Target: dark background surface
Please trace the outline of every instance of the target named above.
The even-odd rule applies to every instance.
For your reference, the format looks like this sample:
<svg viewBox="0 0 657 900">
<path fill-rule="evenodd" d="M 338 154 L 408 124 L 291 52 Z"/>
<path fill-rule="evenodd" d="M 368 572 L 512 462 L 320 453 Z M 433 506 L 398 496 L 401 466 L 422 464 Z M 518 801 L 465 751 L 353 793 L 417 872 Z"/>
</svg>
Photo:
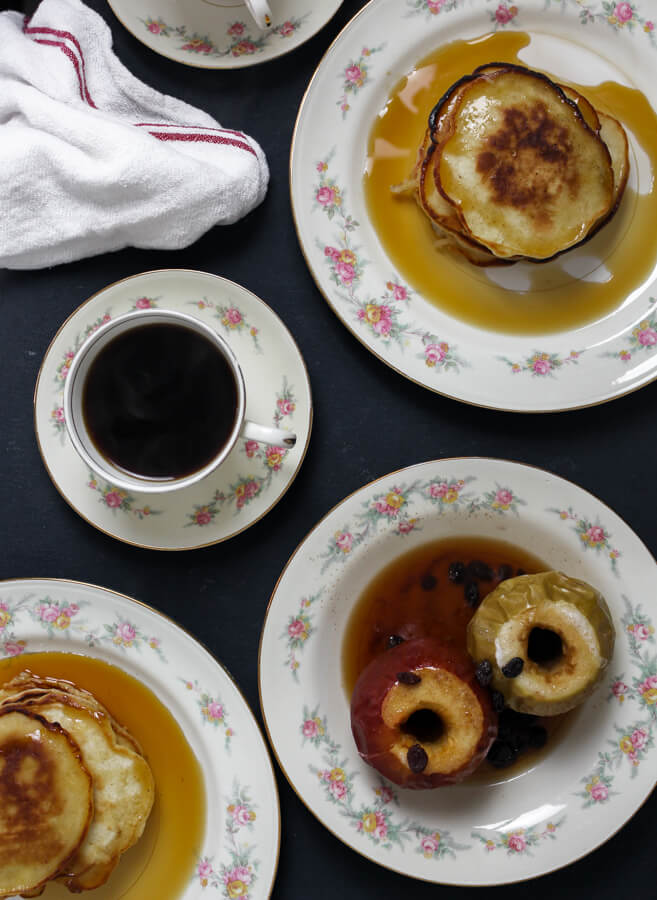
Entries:
<svg viewBox="0 0 657 900">
<path fill-rule="evenodd" d="M 300 100 L 317 63 L 337 33 L 363 4 L 357 0 L 346 0 L 334 19 L 313 39 L 289 55 L 260 66 L 234 71 L 210 71 L 183 66 L 151 52 L 122 28 L 103 0 L 88 0 L 112 27 L 117 55 L 135 75 L 164 93 L 176 95 L 214 115 L 226 127 L 245 130 L 261 143 L 269 159 L 272 181 L 265 203 L 242 222 L 225 229 L 214 229 L 190 248 L 175 253 L 127 250 L 44 271 L 0 273 L 1 348 L 0 427 L 0 577 L 64 577 L 100 584 L 135 597 L 169 614 L 201 638 L 236 678 L 260 721 L 257 685 L 257 651 L 262 620 L 273 586 L 289 555 L 321 516 L 350 492 L 393 469 L 438 457 L 476 455 L 514 459 L 544 467 L 590 490 L 619 512 L 656 555 L 654 449 L 657 443 L 656 384 L 610 404 L 575 412 L 531 417 L 473 408 L 439 396 L 403 379 L 368 353 L 337 320 L 316 288 L 299 250 L 290 210 L 287 170 L 290 140 Z M 129 547 L 102 535 L 80 519 L 64 502 L 50 482 L 38 454 L 32 422 L 32 395 L 41 359 L 59 325 L 82 301 L 109 283 L 136 273 L 162 267 L 189 267 L 227 276 L 257 293 L 278 312 L 298 342 L 309 369 L 315 404 L 314 431 L 306 461 L 286 497 L 266 518 L 230 542 L 203 550 L 168 554 Z M 422 899 L 455 894 L 473 898 L 478 891 L 416 883 L 376 866 L 339 842 L 308 812 L 277 769 L 282 815 L 282 848 L 273 898 L 355 898 L 400 895 Z M 654 897 L 656 798 L 654 794 L 621 832 L 587 858 L 533 883 L 488 889 L 491 896 L 517 900 L 531 892 L 535 899 Z M 598 815 L 614 815 L 614 805 L 600 807 Z"/>
</svg>

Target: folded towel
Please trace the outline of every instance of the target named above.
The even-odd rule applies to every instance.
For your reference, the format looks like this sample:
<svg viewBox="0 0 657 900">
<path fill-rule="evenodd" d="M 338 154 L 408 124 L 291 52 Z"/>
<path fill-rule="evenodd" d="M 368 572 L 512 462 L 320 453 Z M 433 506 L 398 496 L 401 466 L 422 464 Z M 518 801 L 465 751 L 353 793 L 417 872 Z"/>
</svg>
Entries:
<svg viewBox="0 0 657 900">
<path fill-rule="evenodd" d="M 0 267 L 26 269 L 54 265 L 129 246 L 175 250 L 189 245 L 214 224 L 231 224 L 259 204 L 265 196 L 270 171 L 260 145 L 241 132 L 222 128 L 214 118 L 175 98 L 158 93 L 132 76 L 113 54 L 110 30 L 101 17 L 77 0 L 43 0 L 29 21 L 16 12 L 0 13 Z"/>
</svg>

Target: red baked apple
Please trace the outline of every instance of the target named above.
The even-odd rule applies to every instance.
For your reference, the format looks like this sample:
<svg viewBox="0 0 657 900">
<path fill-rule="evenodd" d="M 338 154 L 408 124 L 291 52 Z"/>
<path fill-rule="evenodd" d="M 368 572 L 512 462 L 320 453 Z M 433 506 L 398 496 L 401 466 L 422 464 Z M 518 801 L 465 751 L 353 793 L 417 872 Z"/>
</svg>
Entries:
<svg viewBox="0 0 657 900">
<path fill-rule="evenodd" d="M 466 653 L 431 638 L 418 638 L 403 643 L 387 651 L 372 661 L 360 675 L 353 692 L 351 704 L 352 731 L 360 756 L 389 780 L 402 787 L 417 789 L 433 788 L 460 781 L 475 770 L 484 758 L 497 734 L 497 718 L 493 710 L 488 691 L 477 682 L 472 661 Z"/>
</svg>

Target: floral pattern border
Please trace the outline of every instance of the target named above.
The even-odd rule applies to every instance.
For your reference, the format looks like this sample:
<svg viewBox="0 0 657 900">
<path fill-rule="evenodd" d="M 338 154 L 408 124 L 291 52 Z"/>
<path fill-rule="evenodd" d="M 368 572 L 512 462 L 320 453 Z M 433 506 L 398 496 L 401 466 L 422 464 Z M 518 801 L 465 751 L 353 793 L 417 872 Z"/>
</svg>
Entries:
<svg viewBox="0 0 657 900">
<path fill-rule="evenodd" d="M 628 646 L 632 671 L 630 685 L 625 682 L 626 675 L 623 671 L 613 678 L 607 700 L 617 702 L 620 706 L 629 701 L 638 705 L 639 716 L 622 725 L 614 723 L 614 736 L 607 741 L 608 750 L 599 751 L 597 763 L 591 772 L 580 780 L 585 787 L 574 795 L 584 799 L 583 808 L 604 804 L 619 793 L 614 787 L 615 774 L 625 760 L 632 778 L 636 777 L 640 766 L 647 754 L 656 747 L 655 734 L 657 730 L 657 654 L 649 652 L 655 647 L 655 626 L 639 604 L 633 606 L 627 597 L 623 595 L 625 611 L 621 619 Z"/>
<path fill-rule="evenodd" d="M 451 372 L 458 374 L 461 369 L 469 365 L 457 352 L 457 347 L 452 346 L 439 335 L 415 326 L 406 321 L 409 300 L 414 295 L 410 289 L 393 278 L 387 281 L 378 298 L 364 296 L 360 291 L 360 282 L 365 268 L 368 264 L 353 236 L 360 224 L 346 211 L 345 192 L 328 172 L 335 152 L 335 148 L 314 166 L 319 177 L 313 188 L 313 209 L 318 210 L 339 227 L 331 244 L 326 244 L 317 239 L 318 248 L 322 251 L 331 281 L 338 287 L 338 297 L 349 307 L 354 324 L 367 331 L 369 336 L 386 345 L 396 344 L 402 350 L 411 343 L 418 348 L 417 356 L 425 361 L 426 365 L 438 373 Z"/>
<path fill-rule="evenodd" d="M 172 38 L 176 43 L 176 49 L 184 52 L 189 56 L 196 56 L 208 58 L 222 58 L 229 57 L 236 58 L 260 54 L 276 41 L 285 41 L 298 32 L 310 16 L 310 11 L 300 16 L 293 16 L 264 32 L 256 32 L 255 26 L 236 20 L 229 23 L 222 41 L 217 42 L 206 33 L 202 34 L 184 24 L 174 25 L 159 17 L 138 18 L 148 33 L 158 38 Z"/>
<path fill-rule="evenodd" d="M 222 861 L 217 872 L 214 868 L 214 862 L 212 857 L 202 857 L 197 866 L 197 877 L 202 888 L 210 887 L 218 889 L 226 900 L 249 900 L 251 891 L 257 880 L 259 861 L 254 855 L 255 847 L 247 842 L 237 839 L 245 834 L 252 833 L 257 816 L 257 807 L 250 798 L 250 789 L 235 780 L 230 800 L 226 808 L 225 828 L 228 861 Z"/>
<path fill-rule="evenodd" d="M 428 827 L 408 818 L 399 818 L 398 811 L 400 804 L 397 793 L 383 778 L 374 790 L 374 798 L 368 803 L 357 802 L 355 794 L 355 782 L 359 773 L 347 770 L 347 757 L 343 756 L 340 745 L 330 738 L 326 716 L 320 716 L 316 706 L 312 711 L 304 706 L 300 729 L 301 745 L 308 744 L 320 753 L 322 766 L 308 765 L 309 770 L 317 777 L 325 800 L 339 807 L 340 814 L 346 818 L 357 833 L 388 852 L 395 846 L 403 851 L 408 846 L 426 858 L 438 861 L 446 856 L 455 857 L 458 852 L 469 849 L 469 845 L 457 843 L 448 830 Z"/>
</svg>

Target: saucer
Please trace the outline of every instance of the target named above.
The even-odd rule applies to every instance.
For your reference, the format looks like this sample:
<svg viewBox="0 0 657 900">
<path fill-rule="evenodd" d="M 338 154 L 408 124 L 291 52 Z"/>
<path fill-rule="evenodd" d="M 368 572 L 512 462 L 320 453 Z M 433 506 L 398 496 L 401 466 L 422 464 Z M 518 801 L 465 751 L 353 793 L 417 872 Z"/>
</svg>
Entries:
<svg viewBox="0 0 657 900">
<path fill-rule="evenodd" d="M 299 471 L 309 442 L 312 422 L 311 389 L 305 365 L 296 343 L 277 315 L 260 299 L 241 286 L 219 276 L 191 270 L 166 269 L 136 275 L 110 285 L 88 299 L 62 325 L 50 345 L 42 363 L 35 390 L 35 429 L 41 457 L 56 488 L 77 514 L 104 533 L 124 542 L 150 549 L 186 550 L 218 543 L 236 535 L 263 517 L 282 497 Z M 246 418 L 297 433 L 296 446 L 290 450 L 240 439 L 219 469 L 191 487 L 159 496 L 124 492 L 89 471 L 75 451 L 67 435 L 62 404 L 64 385 L 70 362 L 87 336 L 106 321 L 132 310 L 158 307 L 189 313 L 215 328 L 227 341 L 237 357 L 244 374 L 247 397 Z"/>
<path fill-rule="evenodd" d="M 385 476 L 355 492 L 330 511 L 303 540 L 284 569 L 269 604 L 260 641 L 259 686 L 262 713 L 272 749 L 295 792 L 327 829 L 358 853 L 383 866 L 412 877 L 443 884 L 488 886 L 533 878 L 574 862 L 607 840 L 632 817 L 653 790 L 657 771 L 657 666 L 655 632 L 657 621 L 657 563 L 630 527 L 605 504 L 571 482 L 531 466 L 496 459 L 462 458 L 424 462 Z M 606 599 L 617 631 L 614 655 L 593 695 L 579 708 L 557 740 L 524 771 L 501 772 L 488 783 L 466 782 L 428 791 L 400 790 L 360 759 L 350 729 L 350 699 L 344 688 L 341 660 L 346 626 L 359 596 L 376 575 L 395 558 L 428 543 L 457 535 L 501 540 L 540 556 L 547 565 L 595 585 Z"/>
<path fill-rule="evenodd" d="M 273 23 L 266 32 L 261 31 L 254 23 L 244 4 L 238 0 L 186 0 L 182 3 L 171 0 L 152 0 L 136 5 L 129 0 L 110 0 L 109 5 L 123 26 L 149 48 L 166 57 L 191 66 L 220 69 L 239 68 L 254 65 L 286 54 L 315 35 L 333 17 L 343 0 L 323 0 L 320 4 L 309 0 L 273 0 Z"/>
<path fill-rule="evenodd" d="M 186 631 L 161 613 L 129 597 L 104 588 L 75 581 L 54 579 L 20 579 L 0 582 L 0 662 L 19 657 L 25 668 L 30 667 L 30 654 L 50 652 L 98 659 L 117 667 L 143 684 L 164 704 L 181 729 L 198 762 L 207 796 L 204 831 L 196 861 L 175 900 L 198 900 L 202 897 L 247 897 L 251 900 L 265 900 L 270 897 L 277 868 L 280 837 L 280 812 L 276 782 L 266 743 L 254 716 L 241 691 L 219 662 Z M 119 896 L 150 896 L 141 885 L 170 849 L 172 823 L 179 807 L 166 780 L 158 787 L 160 813 L 150 835 L 143 838 L 153 842 L 144 868 L 140 871 L 127 853 L 108 883 L 88 896 L 116 900 L 118 884 L 123 886 Z M 48 885 L 43 898 L 64 895 L 64 890 Z M 61 678 L 70 677 L 60 659 Z"/>
</svg>

